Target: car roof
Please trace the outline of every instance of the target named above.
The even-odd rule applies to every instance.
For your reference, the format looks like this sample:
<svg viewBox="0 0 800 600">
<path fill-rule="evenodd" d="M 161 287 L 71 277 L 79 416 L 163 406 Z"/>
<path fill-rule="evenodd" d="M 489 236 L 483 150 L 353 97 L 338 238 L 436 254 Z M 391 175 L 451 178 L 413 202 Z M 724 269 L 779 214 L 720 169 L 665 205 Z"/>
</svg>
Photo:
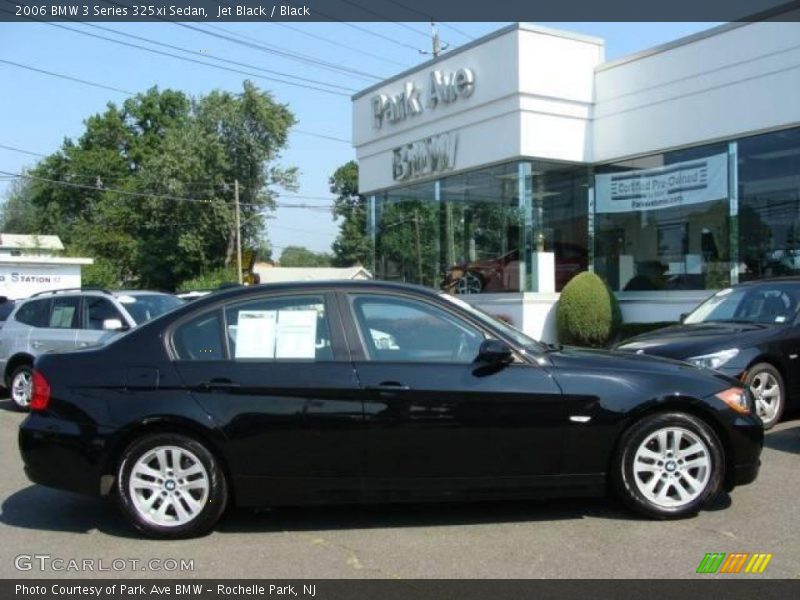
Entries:
<svg viewBox="0 0 800 600">
<path fill-rule="evenodd" d="M 234 299 L 262 293 L 292 291 L 310 291 L 335 288 L 335 289 L 365 291 L 378 291 L 406 293 L 411 292 L 436 297 L 440 292 L 429 287 L 413 284 L 375 280 L 316 280 L 259 284 L 233 287 L 215 291 L 193 301 L 191 306 L 195 307 L 218 302 L 222 299 Z"/>
<path fill-rule="evenodd" d="M 749 286 L 766 285 L 776 283 L 793 283 L 800 284 L 800 276 L 782 276 L 780 277 L 768 278 L 746 281 L 731 287 L 742 287 Z"/>
</svg>

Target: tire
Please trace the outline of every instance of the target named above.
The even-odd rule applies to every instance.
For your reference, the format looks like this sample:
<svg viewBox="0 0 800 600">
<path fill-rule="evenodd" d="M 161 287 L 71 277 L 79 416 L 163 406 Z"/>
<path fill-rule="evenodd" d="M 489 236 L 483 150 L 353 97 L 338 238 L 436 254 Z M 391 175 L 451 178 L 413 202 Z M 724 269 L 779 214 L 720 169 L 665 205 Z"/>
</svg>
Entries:
<svg viewBox="0 0 800 600">
<path fill-rule="evenodd" d="M 627 429 L 622 436 L 612 464 L 612 480 L 616 493 L 628 507 L 641 514 L 655 519 L 674 519 L 694 515 L 717 495 L 724 478 L 724 454 L 722 446 L 714 431 L 703 421 L 689 414 L 674 412 L 646 416 Z"/>
<path fill-rule="evenodd" d="M 780 372 L 772 365 L 768 363 L 759 363 L 749 368 L 744 382 L 752 393 L 755 400 L 756 412 L 761 419 L 765 430 L 771 429 L 781 420 L 786 402 L 786 388 Z"/>
<path fill-rule="evenodd" d="M 180 434 L 160 433 L 145 436 L 129 445 L 122 455 L 117 474 L 117 498 L 124 515 L 131 525 L 141 533 L 149 537 L 168 539 L 196 537 L 207 533 L 214 527 L 226 508 L 228 497 L 227 481 L 218 461 L 206 446 L 192 438 Z M 176 469 L 179 463 L 185 472 Z"/>
<path fill-rule="evenodd" d="M 14 369 L 9 380 L 8 391 L 13 404 L 19 411 L 28 411 L 31 399 L 33 370 L 31 365 L 27 364 L 23 364 Z"/>
</svg>

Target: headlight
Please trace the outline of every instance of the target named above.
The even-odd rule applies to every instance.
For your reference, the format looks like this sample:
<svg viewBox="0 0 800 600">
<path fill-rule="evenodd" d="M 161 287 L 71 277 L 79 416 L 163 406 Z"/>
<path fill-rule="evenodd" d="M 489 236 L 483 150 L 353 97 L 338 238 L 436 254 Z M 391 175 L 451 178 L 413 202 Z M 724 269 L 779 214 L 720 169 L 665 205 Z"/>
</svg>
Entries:
<svg viewBox="0 0 800 600">
<path fill-rule="evenodd" d="M 739 354 L 739 349 L 733 348 L 709 354 L 692 357 L 685 359 L 690 363 L 702 368 L 713 369 L 717 369 Z"/>
<path fill-rule="evenodd" d="M 747 391 L 743 388 L 737 387 L 733 387 L 716 394 L 716 397 L 723 401 L 733 410 L 741 414 L 749 414 L 750 410 L 747 398 Z"/>
</svg>

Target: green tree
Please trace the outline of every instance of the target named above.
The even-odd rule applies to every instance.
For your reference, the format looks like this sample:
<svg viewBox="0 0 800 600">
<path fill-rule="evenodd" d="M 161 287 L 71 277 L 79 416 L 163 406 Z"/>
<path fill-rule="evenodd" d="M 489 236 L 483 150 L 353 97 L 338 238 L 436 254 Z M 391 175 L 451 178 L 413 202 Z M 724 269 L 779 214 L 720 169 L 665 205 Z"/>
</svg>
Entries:
<svg viewBox="0 0 800 600">
<path fill-rule="evenodd" d="M 332 258 L 330 254 L 326 253 L 312 251 L 304 247 L 298 246 L 287 246 L 282 252 L 279 261 L 280 267 L 326 267 L 331 266 Z"/>
<path fill-rule="evenodd" d="M 351 160 L 336 170 L 329 180 L 331 192 L 337 196 L 333 209 L 334 218 L 341 218 L 340 231 L 332 246 L 333 252 L 333 265 L 341 267 L 370 264 L 371 243 L 367 234 L 366 205 L 366 198 L 358 193 L 358 165 L 355 160 Z"/>
<path fill-rule="evenodd" d="M 296 190 L 296 169 L 282 167 L 277 163 L 295 119 L 289 108 L 246 81 L 240 94 L 219 91 L 194 99 L 179 91 L 151 89 L 86 120 L 84 133 L 76 140 L 66 139 L 59 151 L 47 157 L 28 173 L 32 178 L 10 194 L 2 211 L 3 229 L 26 233 L 58 234 L 70 251 L 95 257 L 98 278 L 145 287 L 173 289 L 182 281 L 235 264 L 234 180 L 239 180 L 243 247 L 254 248 L 265 246 L 265 213 L 274 209 L 277 189 Z"/>
</svg>

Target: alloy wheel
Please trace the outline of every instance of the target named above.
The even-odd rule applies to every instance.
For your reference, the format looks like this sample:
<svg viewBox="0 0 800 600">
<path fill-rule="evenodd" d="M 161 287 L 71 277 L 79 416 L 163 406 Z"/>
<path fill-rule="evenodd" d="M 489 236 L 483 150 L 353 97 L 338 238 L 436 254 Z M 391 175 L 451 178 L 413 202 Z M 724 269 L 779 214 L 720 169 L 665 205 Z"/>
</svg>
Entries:
<svg viewBox="0 0 800 600">
<path fill-rule="evenodd" d="M 711 454 L 707 445 L 696 433 L 680 427 L 665 427 L 655 431 L 646 437 L 638 447 L 634 456 L 633 471 L 635 484 L 641 494 L 649 501 L 658 506 L 666 508 L 679 508 L 689 504 L 699 497 L 707 487 L 712 472 Z"/>
<path fill-rule="evenodd" d="M 158 446 L 146 452 L 137 460 L 132 469 L 128 486 L 133 507 L 142 518 L 156 525 L 169 527 L 184 525 L 195 519 L 203 510 L 208 500 L 210 491 L 210 478 L 205 466 L 193 452 L 176 446 Z"/>
<path fill-rule="evenodd" d="M 780 384 L 774 376 L 767 371 L 761 371 L 754 375 L 750 385 L 750 389 L 755 399 L 755 405 L 757 414 L 765 423 L 769 424 L 776 419 L 781 399 L 781 393 Z"/>
<path fill-rule="evenodd" d="M 482 292 L 483 284 L 479 276 L 472 272 L 468 271 L 460 278 L 458 280 L 456 284 L 456 293 L 460 295 L 469 294 L 477 294 Z"/>
<path fill-rule="evenodd" d="M 13 401 L 21 408 L 27 408 L 30 403 L 32 392 L 32 373 L 28 370 L 20 370 L 14 375 L 11 386 L 11 396 Z"/>
</svg>

